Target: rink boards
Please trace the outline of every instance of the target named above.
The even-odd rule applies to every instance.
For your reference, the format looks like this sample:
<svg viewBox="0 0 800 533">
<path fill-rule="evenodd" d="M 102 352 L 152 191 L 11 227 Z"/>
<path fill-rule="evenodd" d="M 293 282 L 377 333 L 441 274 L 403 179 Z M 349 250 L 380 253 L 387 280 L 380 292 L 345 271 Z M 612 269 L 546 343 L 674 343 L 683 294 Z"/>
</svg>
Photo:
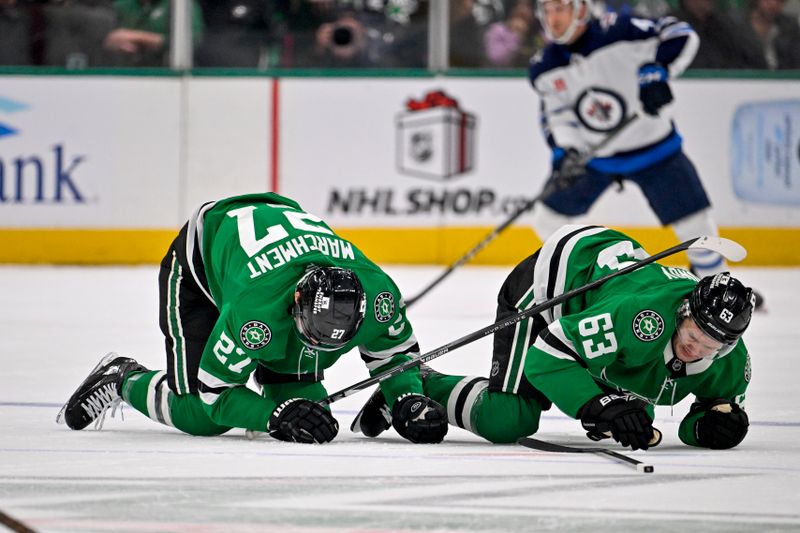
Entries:
<svg viewBox="0 0 800 533">
<path fill-rule="evenodd" d="M 548 173 L 550 153 L 539 130 L 539 103 L 525 78 L 359 77 L 244 77 L 4 76 L 0 99 L 0 262 L 35 263 L 150 263 L 158 261 L 184 219 L 200 202 L 246 192 L 274 190 L 298 200 L 306 210 L 320 216 L 380 263 L 451 263 L 539 191 Z M 675 82 L 676 104 L 669 107 L 710 196 L 722 235 L 738 240 L 749 249 L 748 265 L 799 265 L 800 218 L 800 79 L 688 79 Z M 620 192 L 610 189 L 583 220 L 628 230 L 653 252 L 677 242 L 670 231 L 661 229 L 640 192 L 632 184 Z M 484 264 L 511 264 L 540 244 L 524 217 L 474 260 Z"/>
</svg>

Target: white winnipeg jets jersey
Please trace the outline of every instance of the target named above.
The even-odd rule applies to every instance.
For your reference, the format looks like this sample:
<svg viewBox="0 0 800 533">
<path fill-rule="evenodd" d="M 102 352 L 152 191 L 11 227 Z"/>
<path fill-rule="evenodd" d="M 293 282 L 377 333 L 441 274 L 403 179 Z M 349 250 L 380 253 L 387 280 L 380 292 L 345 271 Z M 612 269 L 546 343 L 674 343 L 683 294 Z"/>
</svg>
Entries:
<svg viewBox="0 0 800 533">
<path fill-rule="evenodd" d="M 693 60 L 699 43 L 697 35 L 688 24 L 672 17 L 650 20 L 611 13 L 600 19 L 591 19 L 583 35 L 572 45 L 549 44 L 532 60 L 529 71 L 530 81 L 541 98 L 543 131 L 553 150 L 572 148 L 585 151 L 592 150 L 611 132 L 635 113 L 638 117 L 630 123 L 610 142 L 597 151 L 589 166 L 601 172 L 618 173 L 636 172 L 666 158 L 681 149 L 681 139 L 668 117 L 646 115 L 639 99 L 638 71 L 641 66 L 650 63 L 658 63 L 668 69 L 670 79 L 679 76 Z"/>
</svg>

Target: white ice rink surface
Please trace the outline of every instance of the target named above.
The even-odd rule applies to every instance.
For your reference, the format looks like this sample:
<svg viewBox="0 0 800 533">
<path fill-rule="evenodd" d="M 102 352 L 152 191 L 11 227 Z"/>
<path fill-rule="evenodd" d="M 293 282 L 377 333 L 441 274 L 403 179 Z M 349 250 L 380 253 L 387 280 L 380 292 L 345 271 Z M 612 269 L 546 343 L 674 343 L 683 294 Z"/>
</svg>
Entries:
<svg viewBox="0 0 800 533">
<path fill-rule="evenodd" d="M 127 407 L 124 418 L 107 419 L 103 430 L 72 431 L 55 423 L 57 410 L 105 352 L 112 350 L 134 357 L 152 369 L 164 368 L 162 341 L 157 323 L 157 267 L 107 268 L 0 267 L 0 529 L 8 516 L 37 531 L 170 532 L 351 532 L 420 531 L 443 532 L 574 531 L 699 531 L 800 531 L 800 364 L 799 269 L 738 269 L 733 272 L 765 294 L 768 311 L 757 314 L 746 336 L 754 364 L 747 404 L 752 429 L 743 444 L 729 452 L 694 449 L 679 443 L 676 430 L 690 403 L 689 398 L 673 409 L 658 407 L 656 424 L 664 433 L 664 443 L 651 451 L 626 453 L 656 466 L 654 474 L 642 474 L 602 456 L 537 452 L 517 445 L 492 445 L 452 426 L 444 444 L 423 446 L 406 443 L 392 430 L 373 440 L 349 432 L 350 421 L 370 392 L 364 391 L 332 405 L 342 428 L 335 442 L 322 446 L 284 443 L 264 438 L 249 442 L 238 429 L 219 437 L 191 437 L 155 423 Z M 495 294 L 509 268 L 462 268 L 408 311 L 425 352 L 493 323 Z M 490 358 L 490 337 L 436 359 L 432 367 L 447 373 L 487 375 Z M 544 414 L 539 439 L 589 447 L 578 423 L 553 410 Z M 333 392 L 368 376 L 355 351 L 327 372 L 328 391 Z M 405 294 L 413 295 L 442 270 L 434 267 L 388 267 Z"/>
</svg>

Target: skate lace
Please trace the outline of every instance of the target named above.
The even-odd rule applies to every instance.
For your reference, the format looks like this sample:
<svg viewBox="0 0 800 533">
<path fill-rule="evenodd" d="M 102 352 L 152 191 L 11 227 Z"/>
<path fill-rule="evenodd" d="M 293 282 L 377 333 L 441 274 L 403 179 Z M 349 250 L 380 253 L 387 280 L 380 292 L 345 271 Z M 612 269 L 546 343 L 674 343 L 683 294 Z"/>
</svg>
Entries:
<svg viewBox="0 0 800 533">
<path fill-rule="evenodd" d="M 122 399 L 116 392 L 116 387 L 114 383 L 109 383 L 99 389 L 82 403 L 81 406 L 92 419 L 95 419 L 95 429 L 100 430 L 103 425 L 106 414 L 111 408 L 111 417 L 114 417 L 119 406 L 121 417 L 124 421 L 121 404 Z"/>
</svg>

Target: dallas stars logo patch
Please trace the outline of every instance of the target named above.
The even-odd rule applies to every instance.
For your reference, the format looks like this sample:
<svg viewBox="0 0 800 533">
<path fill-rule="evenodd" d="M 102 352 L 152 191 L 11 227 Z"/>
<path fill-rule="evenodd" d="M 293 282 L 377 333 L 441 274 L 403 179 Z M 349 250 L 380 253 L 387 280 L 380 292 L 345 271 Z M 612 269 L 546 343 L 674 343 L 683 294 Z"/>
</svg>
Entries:
<svg viewBox="0 0 800 533">
<path fill-rule="evenodd" d="M 389 292 L 382 292 L 377 295 L 374 301 L 374 312 L 376 320 L 381 323 L 388 322 L 394 314 L 395 305 L 393 295 Z"/>
<path fill-rule="evenodd" d="M 271 340 L 271 330 L 267 325 L 259 321 L 249 321 L 243 325 L 240 331 L 240 338 L 243 344 L 248 348 L 252 350 L 256 350 L 265 347 Z"/>
<path fill-rule="evenodd" d="M 660 337 L 664 330 L 664 320 L 659 314 L 651 310 L 643 310 L 634 317 L 632 326 L 635 336 L 641 340 L 647 342 L 652 341 Z"/>
</svg>

